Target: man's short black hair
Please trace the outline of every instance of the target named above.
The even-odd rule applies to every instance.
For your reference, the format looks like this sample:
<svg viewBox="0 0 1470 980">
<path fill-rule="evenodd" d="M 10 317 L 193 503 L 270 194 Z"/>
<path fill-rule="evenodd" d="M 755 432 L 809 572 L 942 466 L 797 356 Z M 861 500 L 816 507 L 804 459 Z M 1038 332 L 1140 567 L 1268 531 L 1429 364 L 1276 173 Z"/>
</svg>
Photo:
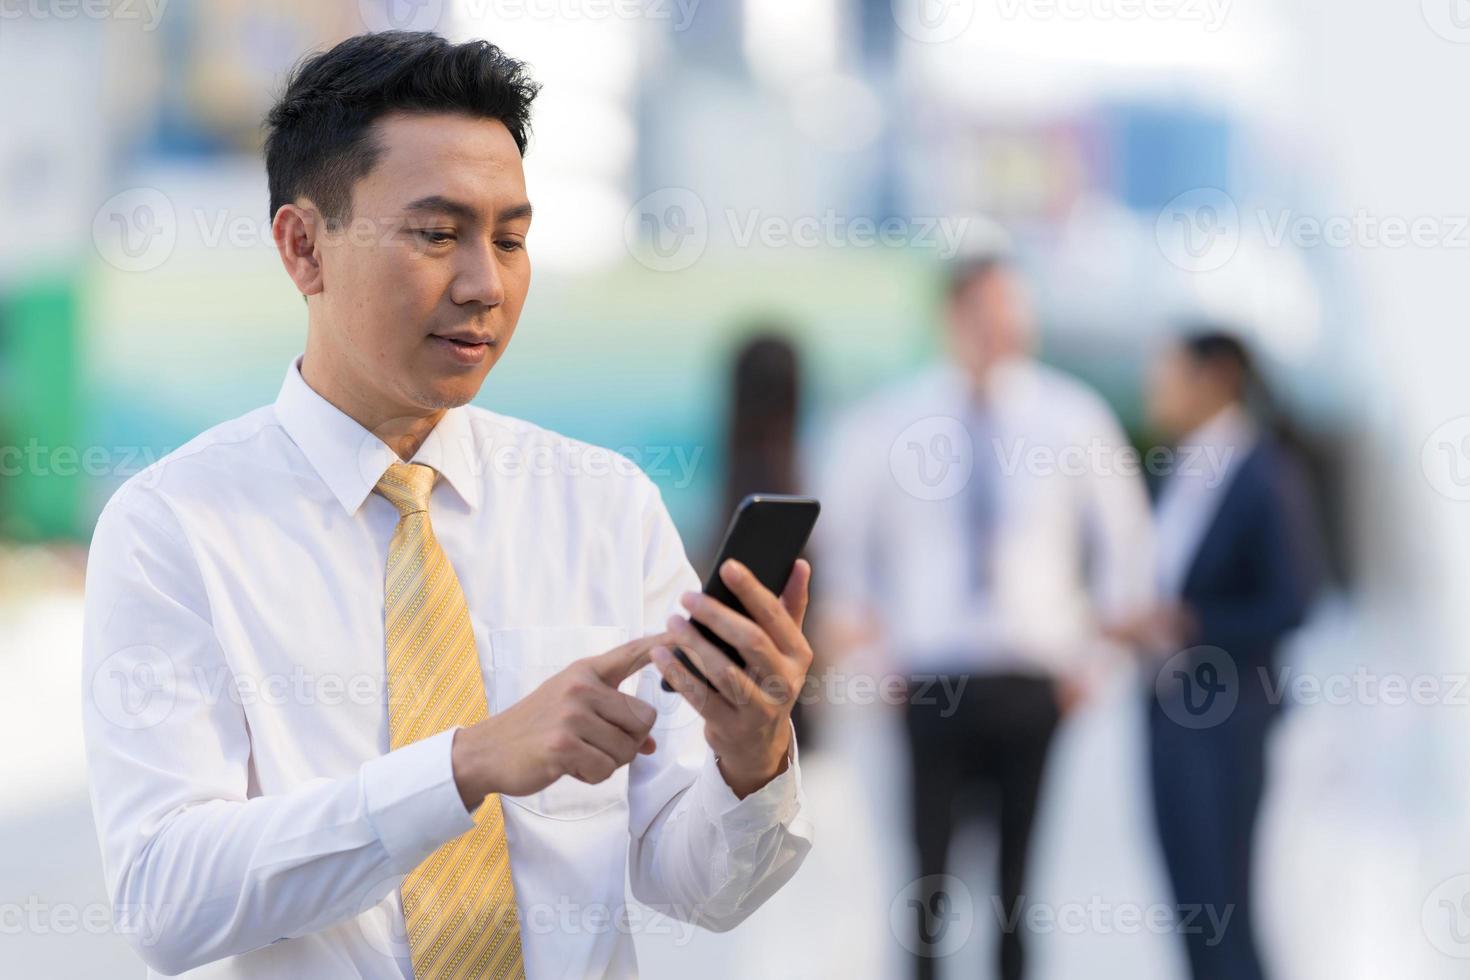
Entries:
<svg viewBox="0 0 1470 980">
<path fill-rule="evenodd" d="M 1010 266 L 1009 258 L 999 252 L 984 252 L 951 261 L 947 271 L 947 293 L 950 300 L 956 299 L 972 284 L 996 272 L 1008 270 Z"/>
<path fill-rule="evenodd" d="M 272 220 L 280 207 L 303 195 L 313 201 L 334 228 L 351 218 L 351 190 L 356 181 L 371 172 L 383 150 L 371 127 L 381 117 L 391 112 L 458 113 L 501 121 L 511 133 L 522 156 L 526 153 L 531 103 L 539 89 L 523 63 L 505 54 L 499 47 L 482 40 L 455 44 L 432 32 L 391 31 L 357 35 L 302 61 L 290 75 L 285 90 L 266 117 L 265 155 Z"/>
</svg>

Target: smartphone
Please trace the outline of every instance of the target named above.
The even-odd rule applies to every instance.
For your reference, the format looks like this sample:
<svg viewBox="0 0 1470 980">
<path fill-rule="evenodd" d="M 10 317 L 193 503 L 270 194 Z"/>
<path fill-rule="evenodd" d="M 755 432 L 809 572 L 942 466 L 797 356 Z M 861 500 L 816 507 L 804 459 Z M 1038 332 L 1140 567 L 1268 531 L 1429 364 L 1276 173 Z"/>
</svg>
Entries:
<svg viewBox="0 0 1470 980">
<path fill-rule="evenodd" d="M 746 496 L 738 505 L 728 527 L 713 567 L 703 585 L 704 594 L 713 597 L 741 615 L 749 614 L 720 577 L 719 569 L 726 560 L 732 558 L 744 564 L 767 589 L 779 595 L 790 576 L 795 563 L 805 546 L 818 516 L 820 505 L 815 498 L 787 495 L 758 494 Z M 739 652 L 696 619 L 693 624 L 702 636 L 743 669 L 746 663 Z M 702 674 L 683 650 L 677 647 L 672 651 L 686 669 L 713 689 L 713 684 Z M 666 680 L 662 684 L 664 691 L 674 691 Z"/>
</svg>

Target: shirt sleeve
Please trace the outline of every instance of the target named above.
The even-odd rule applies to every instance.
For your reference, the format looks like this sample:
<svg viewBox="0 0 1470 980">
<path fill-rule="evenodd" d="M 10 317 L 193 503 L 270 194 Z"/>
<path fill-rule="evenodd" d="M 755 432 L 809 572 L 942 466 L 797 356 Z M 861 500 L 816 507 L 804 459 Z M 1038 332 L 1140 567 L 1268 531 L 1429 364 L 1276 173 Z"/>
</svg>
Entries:
<svg viewBox="0 0 1470 980">
<path fill-rule="evenodd" d="M 207 590 L 178 519 L 156 492 L 126 485 L 106 507 L 93 536 L 86 579 L 82 713 L 93 809 L 116 923 L 151 967 L 168 975 L 324 928 L 372 908 L 438 845 L 474 826 L 456 789 L 450 764 L 452 729 L 367 762 L 343 778 L 314 780 L 288 793 L 261 796 L 251 787 L 251 737 L 230 670 L 211 623 Z"/>
<path fill-rule="evenodd" d="M 1120 463 L 1091 469 L 1086 485 L 1085 515 L 1092 556 L 1090 590 L 1099 617 L 1105 624 L 1137 614 L 1151 606 L 1156 597 L 1154 573 L 1153 532 L 1149 503 L 1140 470 L 1141 464 L 1111 410 L 1099 397 L 1091 407 L 1089 441 L 1098 443 L 1106 451 L 1103 457 Z M 1132 465 L 1122 465 L 1123 460 L 1132 460 Z"/>
<path fill-rule="evenodd" d="M 738 925 L 791 878 L 810 849 L 813 829 L 805 815 L 794 729 L 787 769 L 759 790 L 739 799 L 725 782 L 703 733 L 703 720 L 680 695 L 662 692 L 656 667 L 640 671 L 637 696 L 658 707 L 659 716 L 652 733 L 658 750 L 629 764 L 630 829 L 629 870 L 632 895 L 656 911 L 718 932 Z M 650 482 L 646 488 L 644 515 L 644 634 L 660 632 L 669 615 L 682 612 L 678 597 L 701 587 L 657 490 Z"/>
</svg>

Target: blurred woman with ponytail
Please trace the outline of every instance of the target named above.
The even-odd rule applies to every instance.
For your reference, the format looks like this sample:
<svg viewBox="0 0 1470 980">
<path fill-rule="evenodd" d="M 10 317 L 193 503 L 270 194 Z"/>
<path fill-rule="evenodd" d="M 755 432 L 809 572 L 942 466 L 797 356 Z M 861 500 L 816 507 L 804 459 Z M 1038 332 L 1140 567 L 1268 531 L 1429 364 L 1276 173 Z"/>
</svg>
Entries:
<svg viewBox="0 0 1470 980">
<path fill-rule="evenodd" d="M 720 515 L 729 516 L 747 494 L 791 494 L 804 492 L 799 460 L 798 433 L 802 403 L 802 372 L 799 351 L 791 339 L 792 329 L 779 320 L 760 320 L 748 325 L 745 338 L 731 356 L 725 446 L 726 466 Z M 792 718 L 798 745 L 808 753 L 816 737 L 804 707 L 810 692 L 803 692 L 793 707 Z M 726 525 L 718 524 L 705 550 L 707 568 L 714 560 Z M 811 673 L 814 680 L 820 667 L 814 665 Z"/>
</svg>

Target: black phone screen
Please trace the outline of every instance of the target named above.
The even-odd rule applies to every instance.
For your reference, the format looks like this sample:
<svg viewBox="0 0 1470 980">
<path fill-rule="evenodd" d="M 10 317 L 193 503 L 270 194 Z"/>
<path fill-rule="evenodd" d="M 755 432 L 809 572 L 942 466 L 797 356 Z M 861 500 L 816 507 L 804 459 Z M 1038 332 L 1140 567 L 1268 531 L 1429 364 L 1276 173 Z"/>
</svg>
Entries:
<svg viewBox="0 0 1470 980">
<path fill-rule="evenodd" d="M 704 583 L 703 592 L 743 615 L 749 614 L 719 576 L 719 567 L 731 557 L 744 564 L 767 589 L 779 596 L 814 527 L 820 508 L 819 502 L 811 497 L 759 494 L 745 497 L 737 507 L 712 568 Z M 746 663 L 738 651 L 699 622 L 693 623 L 701 635 L 743 668 Z M 675 648 L 674 653 L 684 666 L 708 685 L 713 686 L 695 666 L 682 649 Z M 667 692 L 673 689 L 664 681 L 663 687 Z"/>
</svg>

